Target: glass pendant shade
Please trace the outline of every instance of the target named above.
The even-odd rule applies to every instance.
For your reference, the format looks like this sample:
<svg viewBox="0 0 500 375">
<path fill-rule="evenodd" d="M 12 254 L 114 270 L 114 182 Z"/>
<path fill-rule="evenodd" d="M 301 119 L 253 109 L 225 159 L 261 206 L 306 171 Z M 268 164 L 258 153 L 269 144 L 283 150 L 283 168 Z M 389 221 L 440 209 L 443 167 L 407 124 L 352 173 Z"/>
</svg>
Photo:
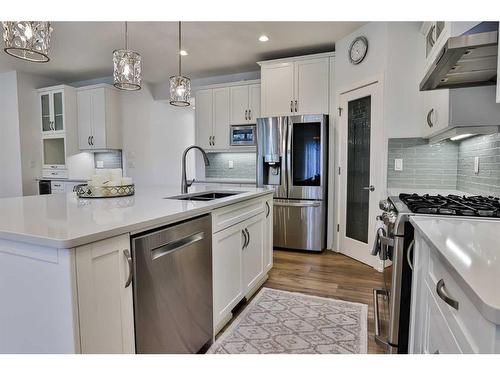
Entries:
<svg viewBox="0 0 500 375">
<path fill-rule="evenodd" d="M 50 22 L 42 21 L 3 21 L 3 36 L 5 44 L 4 51 L 10 55 L 25 60 L 33 62 L 48 62 L 50 59 L 48 55 L 50 47 L 50 37 L 52 32 L 52 28 Z"/>
<path fill-rule="evenodd" d="M 113 51 L 113 74 L 114 86 L 119 89 L 128 91 L 141 90 L 142 74 L 142 60 L 140 54 L 134 51 L 128 49 L 128 38 L 127 21 L 125 24 L 125 49 L 120 49 Z"/>
<path fill-rule="evenodd" d="M 181 68 L 182 54 L 179 52 L 182 51 L 181 44 L 181 21 L 178 24 L 178 49 L 177 53 L 178 57 L 178 74 L 170 77 L 170 104 L 175 106 L 182 107 L 186 107 L 190 105 L 189 101 L 191 96 L 191 85 L 190 78 L 183 76 Z"/>
<path fill-rule="evenodd" d="M 189 106 L 190 104 L 189 100 L 191 96 L 191 86 L 190 79 L 187 77 L 178 75 L 170 77 L 170 104 L 182 107 Z"/>
<path fill-rule="evenodd" d="M 113 52 L 113 64 L 114 70 L 113 74 L 114 82 L 114 86 L 120 89 L 131 91 L 141 89 L 141 77 L 142 73 L 141 64 L 141 55 L 136 52 L 125 49 L 120 49 Z"/>
</svg>

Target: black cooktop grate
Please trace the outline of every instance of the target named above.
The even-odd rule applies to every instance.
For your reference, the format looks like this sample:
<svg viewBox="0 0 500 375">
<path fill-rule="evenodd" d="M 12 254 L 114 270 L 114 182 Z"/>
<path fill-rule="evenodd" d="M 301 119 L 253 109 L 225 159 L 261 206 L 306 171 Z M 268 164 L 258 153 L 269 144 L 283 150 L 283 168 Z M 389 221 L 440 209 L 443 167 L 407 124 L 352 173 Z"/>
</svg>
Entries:
<svg viewBox="0 0 500 375">
<path fill-rule="evenodd" d="M 427 194 L 423 195 L 413 194 L 400 194 L 399 197 L 403 203 L 405 203 L 408 209 L 414 213 L 462 216 L 491 217 L 500 218 L 500 199 L 495 197 L 475 196 L 465 196 L 449 195 L 445 196 L 439 195 L 431 195 Z"/>
</svg>

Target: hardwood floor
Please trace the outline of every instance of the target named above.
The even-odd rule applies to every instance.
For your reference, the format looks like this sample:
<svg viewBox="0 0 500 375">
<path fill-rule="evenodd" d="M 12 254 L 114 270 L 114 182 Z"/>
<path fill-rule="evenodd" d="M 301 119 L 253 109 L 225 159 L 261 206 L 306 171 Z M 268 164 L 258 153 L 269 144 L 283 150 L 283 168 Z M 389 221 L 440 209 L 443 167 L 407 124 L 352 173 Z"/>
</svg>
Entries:
<svg viewBox="0 0 500 375">
<path fill-rule="evenodd" d="M 383 353 L 383 350 L 374 342 L 373 299 L 373 288 L 379 288 L 383 286 L 383 274 L 370 267 L 344 255 L 328 251 L 319 254 L 293 251 L 274 250 L 274 264 L 268 279 L 263 286 L 278 289 L 285 290 L 367 304 L 368 308 L 368 353 Z"/>
<path fill-rule="evenodd" d="M 268 279 L 263 286 L 271 288 L 304 293 L 319 296 L 367 304 L 368 308 L 368 353 L 383 353 L 383 349 L 375 343 L 374 338 L 373 302 L 372 297 L 374 288 L 379 288 L 383 286 L 383 275 L 373 268 L 344 255 L 328 251 L 321 253 L 314 253 L 278 250 L 274 250 L 273 266 Z M 218 338 L 250 301 L 240 307 L 231 320 L 217 336 Z"/>
</svg>

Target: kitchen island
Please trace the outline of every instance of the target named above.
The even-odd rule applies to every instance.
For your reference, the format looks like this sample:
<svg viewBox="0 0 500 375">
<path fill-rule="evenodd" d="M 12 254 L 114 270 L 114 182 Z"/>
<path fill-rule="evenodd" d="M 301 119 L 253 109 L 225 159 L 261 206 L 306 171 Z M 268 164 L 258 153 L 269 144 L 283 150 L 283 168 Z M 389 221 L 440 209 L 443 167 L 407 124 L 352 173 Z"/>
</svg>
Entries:
<svg viewBox="0 0 500 375">
<path fill-rule="evenodd" d="M 154 188 L 137 188 L 135 196 L 106 199 L 78 199 L 74 193 L 0 199 L 0 353 L 135 353 L 132 285 L 125 286 L 131 269 L 126 255 L 130 253 L 130 237 L 157 228 L 165 227 L 184 220 L 209 214 L 212 222 L 213 304 L 214 336 L 230 319 L 232 309 L 244 298 L 254 293 L 265 280 L 272 263 L 272 190 L 242 187 L 231 189 L 239 194 L 210 201 L 163 199 L 179 195 L 178 187 L 158 187 Z M 243 242 L 241 231 L 248 228 L 252 231 L 253 247 Z M 213 187 L 197 185 L 190 192 L 214 191 Z M 243 246 L 252 251 L 243 252 Z"/>
<path fill-rule="evenodd" d="M 410 329 L 410 353 L 500 353 L 500 294 L 497 289 L 500 279 L 500 248 L 498 242 L 500 227 L 500 221 L 493 219 L 476 219 L 424 216 L 412 216 L 410 220 L 415 229 L 415 240 L 413 262 L 412 301 Z"/>
</svg>

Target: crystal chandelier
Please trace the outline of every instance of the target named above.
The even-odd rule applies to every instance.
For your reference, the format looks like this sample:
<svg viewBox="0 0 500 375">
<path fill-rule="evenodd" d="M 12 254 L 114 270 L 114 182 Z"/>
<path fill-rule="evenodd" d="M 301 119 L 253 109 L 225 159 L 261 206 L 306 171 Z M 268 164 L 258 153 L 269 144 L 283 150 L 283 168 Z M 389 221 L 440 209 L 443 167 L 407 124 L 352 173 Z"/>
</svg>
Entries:
<svg viewBox="0 0 500 375">
<path fill-rule="evenodd" d="M 50 47 L 50 37 L 52 32 L 52 28 L 50 22 L 42 21 L 3 21 L 3 36 L 5 44 L 4 51 L 8 54 L 21 59 L 33 62 L 48 62 L 50 59 L 48 55 Z"/>
<path fill-rule="evenodd" d="M 178 75 L 172 76 L 170 78 L 170 104 L 176 106 L 182 107 L 189 106 L 190 104 L 189 100 L 191 96 L 191 85 L 189 77 L 182 76 L 181 69 L 181 60 L 182 56 L 180 52 L 182 50 L 181 45 L 181 23 L 179 20 L 178 27 L 178 52 L 177 50 L 178 58 Z"/>
<path fill-rule="evenodd" d="M 141 89 L 141 76 L 142 72 L 141 61 L 141 55 L 134 51 L 128 49 L 128 23 L 125 21 L 125 49 L 120 49 L 113 51 L 113 64 L 114 70 L 113 75 L 115 87 L 122 90 L 132 91 Z"/>
</svg>

